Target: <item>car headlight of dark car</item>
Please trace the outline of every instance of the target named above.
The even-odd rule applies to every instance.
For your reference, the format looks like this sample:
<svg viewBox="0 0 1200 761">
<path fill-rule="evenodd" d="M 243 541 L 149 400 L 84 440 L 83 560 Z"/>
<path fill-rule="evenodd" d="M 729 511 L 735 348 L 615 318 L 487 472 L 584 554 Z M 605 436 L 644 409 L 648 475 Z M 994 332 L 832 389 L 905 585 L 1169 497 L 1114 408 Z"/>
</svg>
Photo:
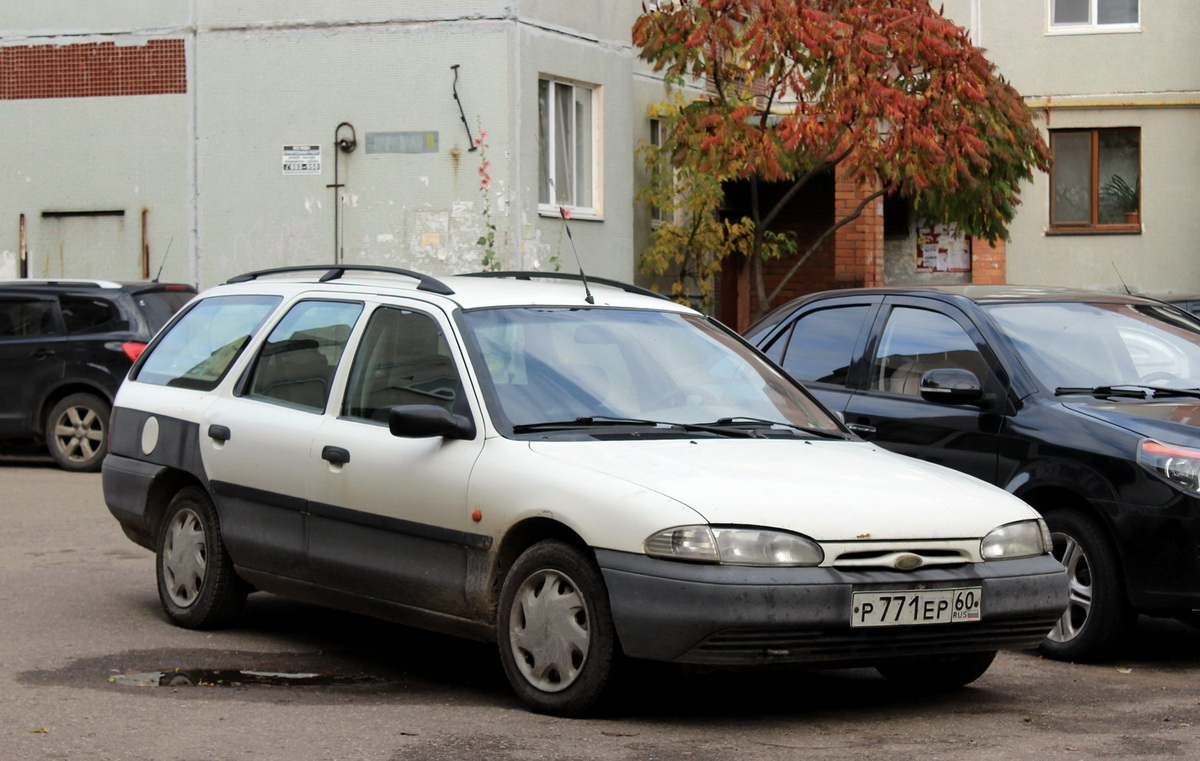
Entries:
<svg viewBox="0 0 1200 761">
<path fill-rule="evenodd" d="M 981 556 L 986 560 L 1005 560 L 1039 556 L 1049 551 L 1052 545 L 1047 525 L 1041 518 L 1005 524 L 994 529 L 985 536 L 981 543 Z"/>
<path fill-rule="evenodd" d="M 706 524 L 671 528 L 655 533 L 644 542 L 646 555 L 675 560 L 745 566 L 771 567 L 776 566 L 817 566 L 824 560 L 824 551 L 815 541 L 795 533 L 755 527 L 713 527 Z"/>
<path fill-rule="evenodd" d="M 1194 494 L 1200 494 L 1200 450 L 1165 444 L 1147 439 L 1140 442 L 1137 455 L 1139 464 L 1175 486 Z"/>
</svg>

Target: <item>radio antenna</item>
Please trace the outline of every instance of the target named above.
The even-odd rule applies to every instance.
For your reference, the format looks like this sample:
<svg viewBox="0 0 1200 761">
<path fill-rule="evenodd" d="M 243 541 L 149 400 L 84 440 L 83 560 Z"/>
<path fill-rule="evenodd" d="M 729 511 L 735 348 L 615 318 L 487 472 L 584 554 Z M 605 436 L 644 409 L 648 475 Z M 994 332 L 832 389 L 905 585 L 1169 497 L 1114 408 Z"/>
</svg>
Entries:
<svg viewBox="0 0 1200 761">
<path fill-rule="evenodd" d="M 1123 279 L 1120 273 L 1118 268 L 1116 267 L 1115 262 L 1111 262 L 1112 265 L 1117 275 L 1118 279 L 1121 283 L 1127 295 L 1133 295 L 1129 288 Z"/>
<path fill-rule="evenodd" d="M 592 306 L 595 302 L 594 298 L 590 291 L 589 284 L 576 248 L 573 239 L 569 225 L 567 221 L 569 217 L 569 213 L 565 207 L 561 205 L 559 207 L 561 220 L 571 246 L 572 251 L 579 269 L 580 278 L 585 290 L 585 301 Z"/>
<path fill-rule="evenodd" d="M 173 243 L 173 236 L 172 236 L 164 253 L 164 255 L 159 268 L 152 282 L 159 282 L 163 268 L 164 268 L 171 246 Z"/>
</svg>

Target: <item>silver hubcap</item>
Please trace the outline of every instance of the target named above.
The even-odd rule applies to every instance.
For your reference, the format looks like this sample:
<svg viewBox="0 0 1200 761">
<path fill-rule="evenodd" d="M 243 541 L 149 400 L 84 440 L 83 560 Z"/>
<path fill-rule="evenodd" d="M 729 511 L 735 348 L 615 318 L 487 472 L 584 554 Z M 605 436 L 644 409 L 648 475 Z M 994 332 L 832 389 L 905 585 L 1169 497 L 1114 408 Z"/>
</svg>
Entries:
<svg viewBox="0 0 1200 761">
<path fill-rule="evenodd" d="M 163 550 L 162 569 L 167 592 L 172 602 L 181 607 L 187 607 L 194 603 L 200 593 L 204 580 L 206 568 L 206 547 L 202 521 L 192 509 L 184 509 L 175 515 L 168 529 Z"/>
<path fill-rule="evenodd" d="M 587 604 L 571 579 L 561 572 L 554 570 L 543 570 L 528 576 L 517 592 L 510 615 L 509 628 L 512 651 L 519 669 L 527 681 L 536 688 L 548 692 L 559 692 L 569 687 L 578 677 L 587 657 L 590 638 Z"/>
<path fill-rule="evenodd" d="M 1089 615 L 1093 597 L 1092 576 L 1089 560 L 1078 542 L 1070 536 L 1060 533 L 1052 533 L 1054 556 L 1066 567 L 1068 578 L 1068 606 L 1065 612 L 1048 635 L 1049 639 L 1056 642 L 1067 642 L 1078 636 L 1085 625 Z"/>
<path fill-rule="evenodd" d="M 92 458 L 99 452 L 103 442 L 103 428 L 104 422 L 95 410 L 82 406 L 67 408 L 55 423 L 54 434 L 61 452 L 72 461 L 84 461 Z"/>
</svg>

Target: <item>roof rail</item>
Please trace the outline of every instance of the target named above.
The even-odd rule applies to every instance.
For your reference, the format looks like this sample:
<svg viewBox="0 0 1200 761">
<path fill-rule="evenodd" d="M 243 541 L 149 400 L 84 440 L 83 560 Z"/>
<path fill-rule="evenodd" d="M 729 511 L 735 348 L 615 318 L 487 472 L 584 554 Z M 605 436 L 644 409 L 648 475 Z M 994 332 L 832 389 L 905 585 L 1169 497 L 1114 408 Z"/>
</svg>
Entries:
<svg viewBox="0 0 1200 761">
<path fill-rule="evenodd" d="M 252 281 L 264 276 L 309 271 L 325 271 L 323 275 L 319 278 L 319 282 L 327 282 L 341 278 L 348 271 L 362 271 L 393 274 L 415 279 L 419 282 L 418 289 L 443 295 L 452 295 L 455 291 L 441 281 L 428 275 L 404 269 L 372 265 L 345 264 L 347 265 L 299 265 L 260 270 L 242 274 L 229 279 L 227 283 L 233 284 Z"/>
<path fill-rule="evenodd" d="M 112 289 L 121 288 L 122 284 L 114 281 L 97 279 L 58 278 L 50 279 L 32 279 L 22 278 L 20 279 L 0 279 L 0 284 L 7 285 L 21 285 L 50 286 L 65 285 Z"/>
<path fill-rule="evenodd" d="M 535 278 L 583 282 L 584 278 L 579 274 L 556 272 L 530 271 L 483 271 L 463 274 L 464 277 L 476 277 L 509 278 L 523 280 L 531 280 Z M 669 297 L 661 293 L 639 286 L 616 280 L 588 275 L 585 282 L 602 284 L 620 289 L 628 293 L 648 296 L 670 301 Z"/>
</svg>

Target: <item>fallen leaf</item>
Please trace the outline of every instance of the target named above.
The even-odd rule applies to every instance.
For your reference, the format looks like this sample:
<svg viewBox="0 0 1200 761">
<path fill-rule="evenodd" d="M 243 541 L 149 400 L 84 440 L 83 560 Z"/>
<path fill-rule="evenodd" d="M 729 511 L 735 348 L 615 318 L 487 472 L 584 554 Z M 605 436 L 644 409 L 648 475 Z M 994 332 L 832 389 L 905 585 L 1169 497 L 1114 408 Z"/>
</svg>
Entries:
<svg viewBox="0 0 1200 761">
<path fill-rule="evenodd" d="M 48 729 L 44 728 L 40 728 L 38 729 L 30 730 L 29 733 L 32 734 L 48 734 Z"/>
<path fill-rule="evenodd" d="M 1120 667 L 1116 669 L 1120 673 L 1125 674 L 1129 674 L 1133 672 L 1132 668 Z"/>
</svg>

